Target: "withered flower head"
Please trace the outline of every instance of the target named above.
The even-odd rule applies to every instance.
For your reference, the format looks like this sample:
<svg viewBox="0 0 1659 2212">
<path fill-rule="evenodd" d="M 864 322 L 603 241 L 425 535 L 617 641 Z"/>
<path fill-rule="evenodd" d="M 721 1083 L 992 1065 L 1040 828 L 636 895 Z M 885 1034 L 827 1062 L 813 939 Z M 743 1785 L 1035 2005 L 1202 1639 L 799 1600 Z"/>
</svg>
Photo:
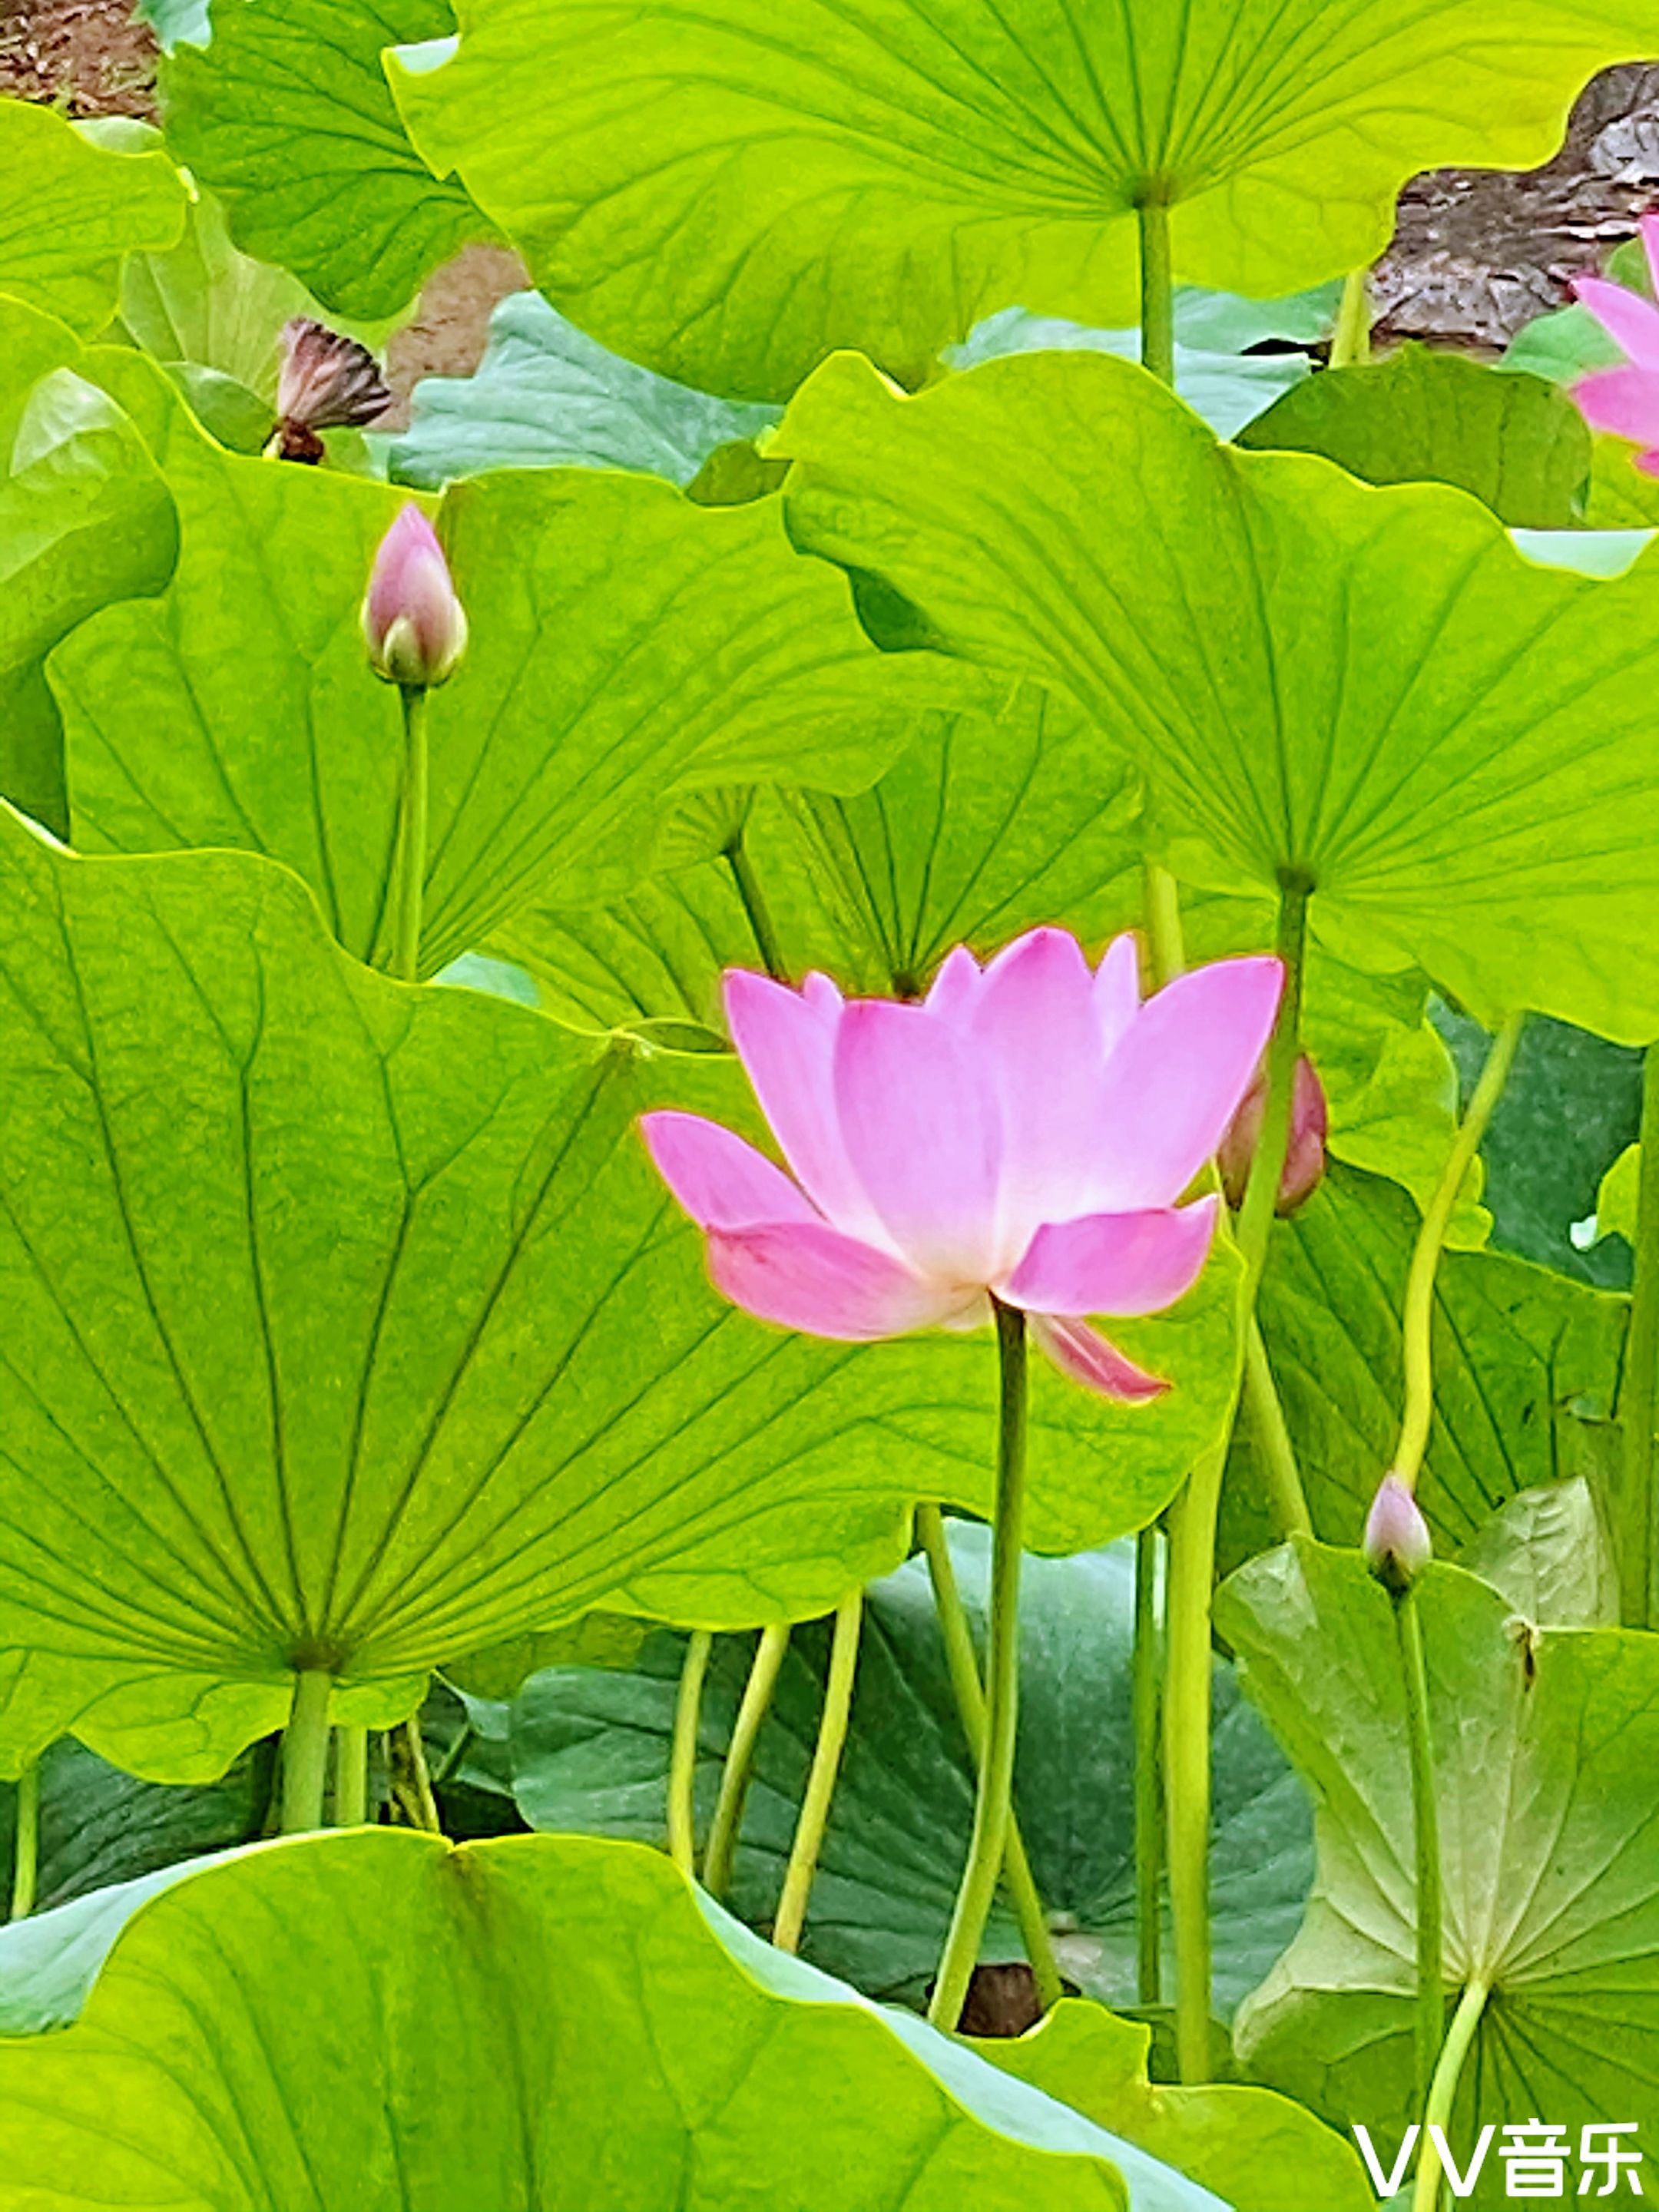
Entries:
<svg viewBox="0 0 1659 2212">
<path fill-rule="evenodd" d="M 277 392 L 278 424 L 272 447 L 280 458 L 315 463 L 323 458 L 324 449 L 319 432 L 330 428 L 364 427 L 379 419 L 393 400 L 373 356 L 359 343 L 311 318 L 295 317 L 286 324 L 281 334 L 283 357 Z"/>
</svg>

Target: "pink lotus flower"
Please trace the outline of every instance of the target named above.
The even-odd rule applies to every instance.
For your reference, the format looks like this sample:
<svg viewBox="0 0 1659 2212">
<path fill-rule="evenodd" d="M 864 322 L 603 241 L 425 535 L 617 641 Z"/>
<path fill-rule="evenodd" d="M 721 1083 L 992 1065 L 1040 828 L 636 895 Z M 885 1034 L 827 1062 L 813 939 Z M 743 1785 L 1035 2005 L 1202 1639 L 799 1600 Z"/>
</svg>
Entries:
<svg viewBox="0 0 1659 2212">
<path fill-rule="evenodd" d="M 1591 428 L 1637 441 L 1645 449 L 1636 456 L 1636 465 L 1650 475 L 1659 476 L 1659 307 L 1634 290 L 1602 278 L 1585 277 L 1574 281 L 1574 293 L 1628 357 L 1626 364 L 1590 374 L 1571 386 L 1571 396 Z M 1659 290 L 1659 213 L 1643 217 L 1640 230 L 1656 290 Z"/>
<path fill-rule="evenodd" d="M 1092 975 L 1077 941 L 1060 930 L 1040 927 L 1009 945 L 982 969 L 965 947 L 948 956 L 924 1004 L 845 1000 L 829 979 L 814 974 L 799 992 L 742 970 L 726 976 L 729 1030 L 793 1179 L 727 1128 L 681 1111 L 653 1112 L 641 1124 L 653 1161 L 683 1208 L 705 1231 L 711 1279 L 724 1296 L 760 1319 L 831 1340 L 866 1340 L 929 1328 L 969 1329 L 990 1320 L 990 1297 L 1027 1311 L 1034 1339 L 1064 1374 L 1107 1398 L 1141 1401 L 1168 1387 L 1126 1358 L 1085 1316 L 1148 1315 L 1174 1304 L 1199 1276 L 1217 1224 L 1218 1196 L 1176 1204 L 1225 1131 L 1267 1040 L 1281 989 L 1281 964 L 1271 957 L 1231 960 L 1193 970 L 1140 1004 L 1134 939 L 1119 937 Z"/>
<path fill-rule="evenodd" d="M 438 537 L 421 509 L 411 501 L 401 509 L 377 551 L 362 617 L 364 637 L 375 673 L 410 690 L 434 687 L 447 680 L 465 648 L 469 629 Z"/>
</svg>

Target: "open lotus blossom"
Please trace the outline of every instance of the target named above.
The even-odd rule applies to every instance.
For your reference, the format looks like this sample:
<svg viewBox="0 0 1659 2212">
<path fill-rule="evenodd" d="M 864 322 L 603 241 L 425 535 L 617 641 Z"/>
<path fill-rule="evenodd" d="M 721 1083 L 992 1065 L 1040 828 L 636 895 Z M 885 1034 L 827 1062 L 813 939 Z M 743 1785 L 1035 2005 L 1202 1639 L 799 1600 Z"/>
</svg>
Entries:
<svg viewBox="0 0 1659 2212">
<path fill-rule="evenodd" d="M 991 1319 L 991 1297 L 1026 1311 L 1034 1340 L 1066 1375 L 1105 1397 L 1132 1401 L 1154 1397 L 1168 1386 L 1127 1358 L 1085 1318 L 1150 1315 L 1178 1300 L 1200 1273 L 1216 1226 L 1219 1197 L 1176 1203 L 1217 1146 L 1249 1082 L 1275 1017 L 1283 972 L 1273 957 L 1234 959 L 1194 969 L 1141 1003 L 1133 937 L 1119 937 L 1092 974 L 1077 942 L 1060 929 L 1038 928 L 1010 945 L 983 969 L 964 947 L 949 955 L 924 1003 L 847 1000 L 818 974 L 798 991 L 743 970 L 725 978 L 729 1030 L 791 1175 L 723 1126 L 676 1110 L 646 1115 L 641 1127 L 653 1158 L 678 1200 L 705 1232 L 711 1278 L 725 1297 L 761 1319 L 833 1340 L 868 1340 L 933 1328 L 971 1328 Z"/>
<path fill-rule="evenodd" d="M 1644 449 L 1636 456 L 1637 465 L 1647 474 L 1659 476 L 1659 307 L 1634 290 L 1603 278 L 1584 277 L 1575 281 L 1573 291 L 1628 357 L 1625 364 L 1593 373 L 1573 385 L 1571 393 L 1591 428 L 1637 441 Z M 1656 290 L 1659 292 L 1659 213 L 1642 218 L 1641 234 Z"/>
</svg>

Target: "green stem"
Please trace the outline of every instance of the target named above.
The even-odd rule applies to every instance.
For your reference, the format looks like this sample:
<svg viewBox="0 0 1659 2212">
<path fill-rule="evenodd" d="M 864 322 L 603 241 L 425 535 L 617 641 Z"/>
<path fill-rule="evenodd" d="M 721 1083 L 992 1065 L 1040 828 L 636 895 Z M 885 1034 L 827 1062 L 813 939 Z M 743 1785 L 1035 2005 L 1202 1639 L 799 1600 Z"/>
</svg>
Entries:
<svg viewBox="0 0 1659 2212">
<path fill-rule="evenodd" d="M 939 1506 L 922 1504 L 915 1508 L 915 1525 L 925 1551 L 954 1695 L 965 1735 L 976 1767 L 982 1761 L 986 1720 L 984 1693 L 971 1633 L 955 1574 Z M 1002 1877 L 1013 1908 L 1044 2010 L 1064 1995 L 1064 1986 L 1048 1922 L 1013 1809 L 1010 1808 Z"/>
<path fill-rule="evenodd" d="M 969 1849 L 928 2011 L 931 2024 L 950 2032 L 957 2027 L 1004 1859 L 1011 1804 L 1018 1715 L 1018 1595 L 1025 1494 L 1027 1364 L 1024 1314 L 993 1299 L 1000 1354 L 1000 1407 L 988 1640 L 986 1723 Z"/>
<path fill-rule="evenodd" d="M 1141 293 L 1141 362 L 1149 372 L 1172 388 L 1175 384 L 1172 259 L 1169 209 L 1166 201 L 1148 198 L 1139 207 Z"/>
<path fill-rule="evenodd" d="M 1413 2212 L 1436 2212 L 1442 2166 L 1429 2128 L 1437 2124 L 1448 2135 L 1458 2086 L 1489 1993 L 1485 1983 L 1473 1978 L 1465 1987 L 1439 2054 L 1426 2104 L 1413 2197 Z"/>
<path fill-rule="evenodd" d="M 282 1749 L 282 1830 L 284 1834 L 313 1831 L 321 1827 L 329 1739 L 329 1702 L 333 1681 L 325 1670 L 309 1668 L 297 1672 L 289 1718 L 283 1732 Z"/>
<path fill-rule="evenodd" d="M 767 900 L 749 855 L 744 832 L 740 828 L 723 850 L 758 951 L 768 974 L 775 981 L 787 983 L 789 977 Z"/>
<path fill-rule="evenodd" d="M 404 763 L 401 790 L 397 869 L 397 911 L 392 973 L 410 983 L 418 981 L 422 896 L 427 851 L 428 804 L 428 694 L 424 687 L 400 687 L 404 729 Z"/>
<path fill-rule="evenodd" d="M 1253 1314 L 1245 1334 L 1244 1397 L 1261 1455 L 1268 1504 L 1281 1537 L 1314 1533 L 1293 1444 L 1257 1317 Z"/>
<path fill-rule="evenodd" d="M 1363 268 L 1350 272 L 1345 282 L 1340 308 L 1328 355 L 1328 366 L 1333 369 L 1369 362 L 1370 356 L 1370 307 L 1368 269 Z"/>
<path fill-rule="evenodd" d="M 1159 988 L 1183 973 L 1186 965 L 1178 886 L 1173 875 L 1158 862 L 1149 860 L 1143 863 L 1143 910 L 1154 982 Z"/>
<path fill-rule="evenodd" d="M 40 1769 L 38 1759 L 22 1770 L 17 1779 L 15 1814 L 15 1856 L 9 1918 L 15 1922 L 29 1916 L 33 1910 L 37 1891 L 39 1857 L 40 1796 Z"/>
<path fill-rule="evenodd" d="M 729 1881 L 759 1734 L 768 1711 L 790 1635 L 789 1625 L 767 1626 L 761 1633 L 727 1752 L 720 1790 L 706 1847 L 702 1880 L 704 1887 L 716 1899 L 722 1895 Z"/>
<path fill-rule="evenodd" d="M 1511 1069 L 1525 1017 L 1516 1013 L 1506 1021 L 1490 1049 L 1439 1182 L 1421 1223 L 1409 1269 L 1402 1316 L 1404 1389 L 1402 1423 L 1391 1470 L 1414 1489 L 1429 1437 L 1433 1406 L 1431 1328 L 1437 1267 L 1446 1234 L 1462 1185 Z"/>
<path fill-rule="evenodd" d="M 1647 1627 L 1656 1620 L 1653 1586 L 1656 1395 L 1659 1392 L 1659 1043 L 1650 1047 L 1644 1060 L 1634 1277 L 1625 1366 L 1618 1411 L 1622 1430 L 1622 1477 L 1613 1516 L 1621 1583 L 1621 1620 L 1626 1626 Z"/>
<path fill-rule="evenodd" d="M 697 1630 L 690 1634 L 681 1671 L 672 1744 L 667 1814 L 670 1855 L 687 1880 L 695 1879 L 695 1783 L 702 1698 L 714 1642 L 710 1632 Z"/>
<path fill-rule="evenodd" d="M 442 1827 L 426 1756 L 418 1713 L 393 1730 L 392 1741 L 402 1772 L 404 1802 L 412 1826 L 428 1832 L 441 1834 Z"/>
<path fill-rule="evenodd" d="M 1181 2081 L 1193 2084 L 1210 2078 L 1211 1949 L 1208 1890 L 1212 1614 L 1217 1523 L 1228 1447 L 1224 1438 L 1196 1465 L 1170 1511 L 1164 1738 L 1170 1891 L 1175 1950 L 1176 2056 Z M 1283 992 L 1267 1055 L 1267 1080 L 1261 1130 L 1235 1235 L 1246 1268 L 1243 1320 L 1248 1340 L 1287 1146 L 1297 1059 L 1309 884 L 1302 876 L 1286 874 L 1282 882 L 1277 951 L 1285 970 Z"/>
<path fill-rule="evenodd" d="M 798 1950 L 848 1728 L 863 1612 L 863 1590 L 854 1589 L 836 1612 L 827 1683 L 818 1734 L 774 1925 L 772 1941 L 776 1948 L 793 1953 Z"/>
<path fill-rule="evenodd" d="M 1425 1656 L 1420 1612 L 1414 1592 L 1408 1589 L 1393 1601 L 1405 1700 L 1415 1844 L 1417 1988 L 1415 2035 L 1417 2104 L 1420 2110 L 1427 2104 L 1445 2026 L 1443 1980 L 1443 1907 L 1437 1797 Z"/>
<path fill-rule="evenodd" d="M 459 1769 L 475 1740 L 476 1731 L 472 1723 L 469 1721 L 463 1723 L 445 1750 L 436 1767 L 431 1773 L 431 1784 L 434 1793 L 448 1783 Z"/>
<path fill-rule="evenodd" d="M 1162 1871 L 1163 1797 L 1159 1761 L 1159 1702 L 1160 1654 L 1156 1595 L 1159 1541 L 1155 1526 L 1139 1531 L 1136 1551 L 1132 1695 L 1134 1748 L 1134 1831 L 1137 1948 L 1137 2001 L 1145 2006 L 1161 2002 L 1160 1880 Z"/>
<path fill-rule="evenodd" d="M 335 1784 L 333 1816 L 337 1828 L 366 1824 L 368 1818 L 368 1732 L 366 1727 L 342 1724 L 335 1730 Z"/>
</svg>

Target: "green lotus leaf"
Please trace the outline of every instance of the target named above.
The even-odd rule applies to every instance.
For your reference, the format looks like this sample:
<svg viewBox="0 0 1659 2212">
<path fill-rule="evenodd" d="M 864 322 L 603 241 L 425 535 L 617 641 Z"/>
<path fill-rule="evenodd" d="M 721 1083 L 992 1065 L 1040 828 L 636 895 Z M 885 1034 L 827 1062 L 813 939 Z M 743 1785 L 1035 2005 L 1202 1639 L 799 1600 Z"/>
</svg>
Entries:
<svg viewBox="0 0 1659 2212">
<path fill-rule="evenodd" d="M 1620 1624 L 1620 1592 L 1612 1545 L 1589 1483 L 1582 1478 L 1517 1492 L 1480 1530 L 1458 1564 L 1500 1591 L 1521 1617 L 1537 1627 L 1614 1627 Z"/>
<path fill-rule="evenodd" d="M 915 1559 L 870 1590 L 848 1737 L 805 1932 L 805 1955 L 874 1995 L 919 2002 L 939 1961 L 971 1823 L 975 1772 L 953 1698 L 926 1568 Z M 1023 1832 L 1065 1972 L 1091 1996 L 1117 2005 L 1136 2001 L 1132 1699 L 1134 1547 L 1126 1543 L 1066 1560 L 1026 1559 L 1021 1602 L 1021 1733 L 1015 1791 Z M 513 1781 L 520 1811 L 538 1829 L 574 1829 L 664 1844 L 669 1747 L 684 1639 L 665 1632 L 647 1644 L 632 1672 L 561 1667 L 534 1675 L 515 1698 L 509 1727 Z M 1216 2003 L 1225 2013 L 1261 1978 L 1297 1926 L 1310 1878 L 1307 1804 L 1224 1665 L 1218 1668 L 1212 1851 Z M 770 1925 L 792 1841 L 821 1712 L 830 1639 L 823 1623 L 794 1633 L 760 1742 L 731 1897 L 736 1911 L 757 1927 Z M 742 1640 L 720 1641 L 704 1692 L 696 1797 L 700 1827 L 707 1823 L 751 1653 Z M 945 1524 L 972 1625 L 981 1643 L 988 1571 L 988 1532 L 953 1520 Z M 988 1960 L 1024 1957 L 1018 1933 L 999 1905 L 981 1952 Z"/>
<path fill-rule="evenodd" d="M 211 37 L 210 0 L 137 0 L 136 14 L 151 24 L 164 52 L 171 53 L 181 42 L 205 46 Z"/>
<path fill-rule="evenodd" d="M 841 577 L 791 552 L 777 503 L 707 510 L 659 481 L 587 470 L 510 474 L 456 487 L 443 510 L 445 537 L 473 629 L 465 663 L 430 704 L 431 814 L 421 960 L 428 975 L 474 946 L 538 890 L 574 900 L 616 894 L 650 866 L 655 824 L 688 789 L 737 776 L 774 776 L 850 789 L 871 779 L 959 680 L 951 665 L 924 655 L 896 661 L 873 650 L 854 620 Z M 399 503 L 386 486 L 226 454 L 204 437 L 145 362 L 110 351 L 100 373 L 146 422 L 182 520 L 177 580 L 155 605 L 110 611 L 84 626 L 55 658 L 51 677 L 65 718 L 75 841 L 89 852 L 228 846 L 267 852 L 306 878 L 341 943 L 365 960 L 389 957 L 388 891 L 402 753 L 398 695 L 369 672 L 357 617 L 374 550 Z"/>
<path fill-rule="evenodd" d="M 353 318 L 394 317 L 413 300 L 426 276 L 471 240 L 491 236 L 491 227 L 458 183 L 428 169 L 408 140 L 386 85 L 380 57 L 387 46 L 446 38 L 455 27 L 448 0 L 214 0 L 210 44 L 176 44 L 162 70 L 168 144 L 179 160 L 223 203 L 234 242 L 246 253 L 291 270 L 331 313 Z"/>
<path fill-rule="evenodd" d="M 360 2212 L 404 2208 L 678 2204 L 693 2212 L 762 2205 L 796 2212 L 820 2204 L 825 2173 L 854 2172 L 870 2212 L 1021 2212 L 1034 2201 L 1061 2212 L 1224 2212 L 1219 2199 L 1143 2152 L 912 2020 L 881 2014 L 834 1982 L 745 1936 L 653 1853 L 580 1838 L 518 1838 L 459 1848 L 410 1832 L 362 1831 L 239 1853 L 150 1899 L 121 1933 L 76 2027 L 0 2048 L 0 2153 L 19 2202 L 49 2193 L 70 2212 L 118 2201 L 210 2212 L 234 2204 L 350 2204 Z"/>
<path fill-rule="evenodd" d="M 1541 529 L 1571 528 L 1583 514 L 1591 463 L 1591 436 L 1578 410 L 1563 393 L 1538 376 L 1502 374 L 1468 358 L 1408 343 L 1382 362 L 1328 372 L 1297 386 L 1238 433 L 1238 442 L 1251 450 L 1316 452 L 1374 485 L 1434 480 L 1467 489 L 1509 525 Z"/>
<path fill-rule="evenodd" d="M 1609 1167 L 1598 1188 L 1595 1212 L 1599 1235 L 1619 1233 L 1633 1248 L 1636 1238 L 1641 1154 L 1639 1143 L 1627 1146 Z"/>
<path fill-rule="evenodd" d="M 112 602 L 162 589 L 172 572 L 179 543 L 173 502 L 133 423 L 102 392 L 75 374 L 82 349 L 66 325 L 0 295 L 0 793 L 60 834 L 68 829 L 61 724 L 43 673 L 46 654 L 76 624 Z"/>
<path fill-rule="evenodd" d="M 204 1780 L 285 1717 L 296 1668 L 327 1669 L 342 1688 L 336 1717 L 386 1726 L 414 1708 L 429 1667 L 602 1607 L 721 1626 L 815 1613 L 902 1556 L 915 1497 L 989 1510 L 996 1361 L 983 1335 L 848 1346 L 781 1334 L 723 1305 L 706 1283 L 698 1236 L 668 1198 L 631 1128 L 641 1108 L 673 1102 L 754 1127 L 737 1064 L 573 1036 L 532 1011 L 463 989 L 416 991 L 373 975 L 331 944 L 302 884 L 261 859 L 231 854 L 93 861 L 63 854 L 0 813 L 0 1284 L 9 1422 L 0 1466 L 0 1767 L 15 1767 L 63 1733 L 155 1779 Z M 1110 1409 L 1043 1367 L 1035 1379 L 1031 1541 L 1054 1550 L 1101 1541 L 1152 1518 L 1225 1423 L 1237 1364 L 1237 1265 L 1218 1252 L 1197 1289 L 1170 1314 L 1115 1332 L 1175 1387 L 1152 1407 Z"/>
<path fill-rule="evenodd" d="M 1147 2079 L 1148 2029 L 1098 2007 L 1062 2000 L 1036 2027 L 1018 2039 L 981 2039 L 972 2045 L 988 2060 L 1158 2155 L 1224 2197 L 1235 2212 L 1374 2212 L 1376 2199 L 1354 2147 L 1290 2100 L 1241 2083 L 1183 2088 L 1153 2084 Z"/>
<path fill-rule="evenodd" d="M 1470 1544 L 1496 1510 L 1518 1492 L 1578 1475 L 1600 1479 L 1625 1342 L 1627 1301 L 1504 1255 L 1453 1251 L 1443 1258 L 1437 1280 L 1432 1329 L 1436 1410 L 1419 1495 L 1438 1547 L 1454 1553 Z M 1260 1316 L 1317 1533 L 1333 1541 L 1358 1542 L 1376 1486 L 1392 1460 L 1404 1397 L 1400 1315 L 1418 1220 L 1413 1209 L 1389 1184 L 1339 1166 L 1291 1221 L 1278 1225 L 1261 1295 Z M 1237 1560 L 1271 1536 L 1258 1505 L 1265 1486 L 1253 1462 L 1257 1444 L 1246 1422 L 1234 1446 L 1235 1465 L 1224 1499 L 1230 1557 Z"/>
<path fill-rule="evenodd" d="M 851 357 L 828 363 L 793 405 L 777 444 L 795 462 L 784 497 L 793 535 L 802 547 L 881 579 L 949 650 L 1065 687 L 1144 769 L 1169 860 L 1181 878 L 1221 889 L 1275 890 L 1284 878 L 1311 884 L 1313 927 L 1331 950 L 1361 967 L 1421 967 L 1484 1020 L 1525 1005 L 1634 1043 L 1659 1030 L 1659 790 L 1650 774 L 1656 565 L 1650 555 L 1606 584 L 1536 565 L 1519 553 L 1495 518 L 1462 495 L 1438 486 L 1366 487 L 1314 456 L 1244 453 L 1221 445 L 1144 371 L 1104 357 L 1050 354 L 994 362 L 910 399 Z"/>
<path fill-rule="evenodd" d="M 61 115 L 41 106 L 0 98 L 0 295 L 9 295 L 58 318 L 82 336 L 93 336 L 106 324 L 116 308 L 123 259 L 130 252 L 168 248 L 180 235 L 186 208 L 185 190 L 165 154 L 113 152 L 88 143 Z"/>
<path fill-rule="evenodd" d="M 989 0 L 877 0 L 854 15 L 824 0 L 804 0 L 785 15 L 750 0 L 690 15 L 660 0 L 583 0 L 550 9 L 538 0 L 470 0 L 455 59 L 420 74 L 391 65 L 398 104 L 434 173 L 453 171 L 526 256 L 536 283 L 586 331 L 665 374 L 738 397 L 784 398 L 830 350 L 855 347 L 908 385 L 981 317 L 1011 306 L 1079 321 L 1126 325 L 1138 313 L 1136 209 L 1148 201 L 1170 207 L 1176 276 L 1264 297 L 1293 291 L 1371 262 L 1389 243 L 1398 188 L 1418 170 L 1452 164 L 1530 167 L 1556 149 L 1573 95 L 1597 67 L 1650 51 L 1652 27 L 1642 0 L 1532 0 L 1522 19 L 1502 0 L 1401 12 L 1387 0 L 1358 0 L 1335 15 L 1319 0 L 1136 0 L 1086 13 L 1049 0 L 1010 12 Z"/>
<path fill-rule="evenodd" d="M 1659 1815 L 1651 1782 L 1659 1748 L 1659 1641 L 1614 1629 L 1534 1629 L 1516 1621 L 1507 1596 L 1456 1568 L 1431 1565 L 1419 1586 L 1435 1750 L 1449 1995 L 1478 1979 L 1489 1991 L 1447 2134 L 1464 2165 L 1481 2126 L 1537 2114 L 1565 2127 L 1575 2148 L 1581 2124 L 1643 2116 L 1659 2057 Z M 1389 2164 L 1413 2110 L 1414 1856 L 1401 1674 L 1389 1600 L 1356 1555 L 1299 1541 L 1241 1569 L 1218 1594 L 1217 1624 L 1238 1655 L 1245 1683 L 1315 1794 L 1320 1876 L 1302 1932 L 1236 2025 L 1241 2060 L 1255 2076 L 1300 2095 L 1342 2126 L 1364 2121 Z M 1503 2202 L 1503 2166 L 1494 2156 L 1474 2202 Z"/>
<path fill-rule="evenodd" d="M 410 426 L 391 442 L 386 460 L 392 481 L 436 490 L 453 479 L 500 467 L 580 466 L 646 471 L 687 486 L 719 447 L 753 437 L 778 421 L 776 408 L 735 404 L 671 382 L 613 355 L 568 322 L 537 292 L 510 294 L 491 314 L 488 348 L 476 372 L 468 378 L 427 377 L 414 387 Z"/>
</svg>

